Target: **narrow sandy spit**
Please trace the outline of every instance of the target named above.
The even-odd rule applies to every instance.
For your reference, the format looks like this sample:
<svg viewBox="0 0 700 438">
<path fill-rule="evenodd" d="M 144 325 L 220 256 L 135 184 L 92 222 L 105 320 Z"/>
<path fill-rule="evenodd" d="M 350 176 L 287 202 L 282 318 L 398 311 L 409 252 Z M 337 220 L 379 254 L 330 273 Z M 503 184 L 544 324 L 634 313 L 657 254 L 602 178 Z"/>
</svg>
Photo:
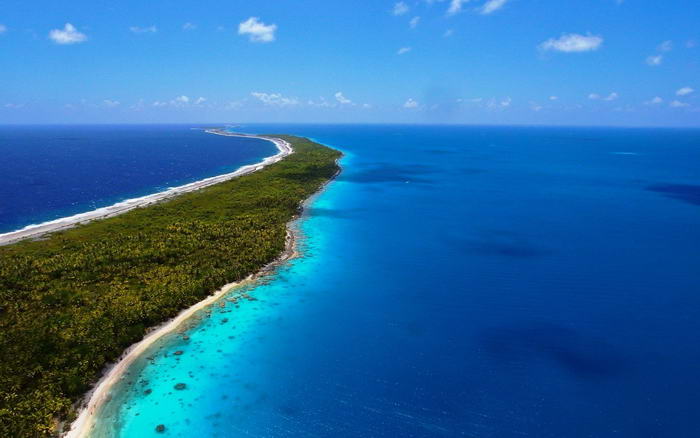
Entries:
<svg viewBox="0 0 700 438">
<path fill-rule="evenodd" d="M 273 156 L 266 158 L 259 163 L 243 166 L 233 172 L 208 178 L 198 181 L 169 189 L 162 192 L 123 201 L 114 205 L 35 225 L 31 225 L 16 231 L 0 234 L 0 246 L 10 244 L 24 239 L 39 238 L 47 234 L 71 228 L 77 225 L 118 215 L 137 208 L 142 207 L 166 200 L 182 194 L 191 192 L 241 176 L 249 174 L 281 160 L 293 152 L 291 145 L 282 139 L 269 137 L 232 133 L 219 129 L 211 129 L 205 131 L 211 134 L 262 139 L 274 143 L 279 152 Z"/>
<path fill-rule="evenodd" d="M 89 393 L 84 396 L 85 403 L 81 409 L 77 418 L 71 425 L 71 429 L 62 435 L 62 438 L 88 438 L 94 427 L 97 414 L 104 403 L 110 399 L 110 391 L 119 381 L 132 363 L 144 352 L 157 341 L 164 336 L 177 330 L 200 310 L 214 304 L 236 288 L 242 286 L 250 284 L 259 278 L 273 272 L 279 266 L 299 256 L 298 243 L 301 238 L 301 229 L 298 221 L 303 218 L 306 210 L 340 172 L 340 169 L 323 187 L 304 201 L 300 215 L 289 222 L 287 226 L 287 235 L 285 249 L 279 258 L 252 275 L 242 281 L 228 284 L 223 287 L 206 299 L 181 312 L 177 317 L 154 328 L 139 342 L 133 345 L 126 350 L 118 362 L 107 367 L 102 377 Z"/>
</svg>

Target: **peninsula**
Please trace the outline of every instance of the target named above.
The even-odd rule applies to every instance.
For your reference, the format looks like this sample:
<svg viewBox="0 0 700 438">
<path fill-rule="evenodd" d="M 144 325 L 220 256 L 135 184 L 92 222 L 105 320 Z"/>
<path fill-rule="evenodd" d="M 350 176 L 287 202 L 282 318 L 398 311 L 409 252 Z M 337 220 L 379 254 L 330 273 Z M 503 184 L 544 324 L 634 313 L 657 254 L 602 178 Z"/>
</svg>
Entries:
<svg viewBox="0 0 700 438">
<path fill-rule="evenodd" d="M 242 168 L 236 172 L 178 188 L 166 196 L 150 199 L 93 217 L 83 217 L 21 236 L 6 237 L 0 255 L 0 436 L 56 436 L 75 418 L 85 393 L 98 381 L 106 366 L 121 357 L 126 349 L 142 339 L 155 327 L 179 315 L 178 321 L 212 300 L 212 296 L 249 277 L 280 258 L 288 247 L 288 225 L 299 213 L 304 201 L 338 173 L 339 152 L 299 137 L 277 135 L 262 137 L 275 142 L 281 152 L 262 163 Z M 217 130 L 210 133 L 224 135 L 237 135 Z M 160 326 L 164 331 L 177 321 Z"/>
</svg>

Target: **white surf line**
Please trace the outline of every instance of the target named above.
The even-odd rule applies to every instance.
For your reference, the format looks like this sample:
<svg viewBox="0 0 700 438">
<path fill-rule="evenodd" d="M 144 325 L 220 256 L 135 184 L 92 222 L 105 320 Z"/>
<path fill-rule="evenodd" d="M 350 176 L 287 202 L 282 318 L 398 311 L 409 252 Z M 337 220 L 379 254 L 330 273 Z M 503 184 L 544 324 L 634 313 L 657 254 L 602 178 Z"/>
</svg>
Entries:
<svg viewBox="0 0 700 438">
<path fill-rule="evenodd" d="M 24 239 L 41 237 L 46 234 L 64 230 L 82 224 L 101 219 L 112 217 L 127 212 L 136 208 L 147 206 L 182 194 L 191 192 L 241 176 L 249 174 L 279 161 L 292 153 L 293 149 L 289 143 L 279 138 L 267 137 L 254 135 L 231 133 L 218 129 L 209 129 L 204 132 L 218 135 L 260 139 L 273 142 L 278 149 L 278 153 L 258 163 L 242 166 L 233 172 L 207 178 L 153 194 L 127 200 L 91 211 L 49 221 L 39 224 L 28 226 L 16 231 L 0 234 L 0 246 L 10 244 Z"/>
</svg>

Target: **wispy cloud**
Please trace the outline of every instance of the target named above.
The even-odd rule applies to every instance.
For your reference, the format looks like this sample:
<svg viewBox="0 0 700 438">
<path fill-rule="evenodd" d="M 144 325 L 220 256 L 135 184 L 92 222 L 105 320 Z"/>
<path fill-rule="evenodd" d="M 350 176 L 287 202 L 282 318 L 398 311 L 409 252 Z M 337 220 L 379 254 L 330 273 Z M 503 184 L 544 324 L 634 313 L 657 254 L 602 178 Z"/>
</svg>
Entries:
<svg viewBox="0 0 700 438">
<path fill-rule="evenodd" d="M 650 105 L 657 105 L 663 103 L 663 99 L 661 97 L 657 96 L 643 103 Z"/>
<path fill-rule="evenodd" d="M 391 13 L 396 16 L 400 16 L 405 14 L 409 12 L 410 8 L 409 7 L 405 2 L 402 1 L 396 2 Z"/>
<path fill-rule="evenodd" d="M 116 107 L 120 105 L 120 102 L 115 100 L 105 99 L 104 101 L 103 99 L 102 105 L 108 108 L 112 108 Z"/>
<path fill-rule="evenodd" d="M 552 38 L 540 44 L 539 49 L 546 51 L 556 51 L 568 53 L 594 51 L 600 48 L 604 40 L 601 36 L 593 35 L 590 34 L 584 35 L 572 33 L 570 34 L 564 34 L 558 38 Z"/>
<path fill-rule="evenodd" d="M 404 103 L 403 107 L 409 109 L 414 109 L 418 107 L 419 105 L 417 101 L 412 98 L 410 98 Z"/>
<path fill-rule="evenodd" d="M 448 29 L 443 33 L 443 37 L 448 38 L 446 37 L 450 37 L 454 34 L 454 30 L 452 29 Z"/>
<path fill-rule="evenodd" d="M 591 100 L 613 101 L 619 98 L 619 94 L 615 92 L 611 92 L 609 95 L 605 96 L 601 96 L 600 94 L 594 93 L 589 94 L 588 97 Z"/>
<path fill-rule="evenodd" d="M 508 0 L 488 0 L 479 10 L 481 14 L 487 15 L 492 13 L 502 8 L 506 4 Z"/>
<path fill-rule="evenodd" d="M 156 33 L 158 28 L 154 25 L 153 25 L 145 27 L 133 26 L 132 25 L 129 29 L 132 33 L 139 34 L 152 33 Z"/>
<path fill-rule="evenodd" d="M 342 92 L 338 91 L 340 92 L 336 92 L 334 96 L 335 98 L 340 104 L 349 105 L 353 103 L 352 101 L 344 96 Z"/>
<path fill-rule="evenodd" d="M 549 97 L 550 102 L 551 101 L 555 101 L 559 99 L 559 97 L 554 95 L 553 95 Z"/>
<path fill-rule="evenodd" d="M 77 28 L 70 23 L 66 23 L 63 29 L 54 29 L 49 32 L 49 38 L 58 44 L 66 45 L 71 44 L 81 43 L 87 40 L 87 36 L 77 30 Z"/>
<path fill-rule="evenodd" d="M 689 87 L 683 87 L 676 91 L 676 95 L 681 96 L 685 96 L 691 94 L 695 91 L 693 88 Z"/>
<path fill-rule="evenodd" d="M 402 55 L 407 53 L 411 51 L 413 49 L 410 47 L 401 47 L 397 52 L 398 55 Z"/>
<path fill-rule="evenodd" d="M 658 66 L 662 64 L 663 59 L 663 55 L 659 54 L 660 55 L 653 55 L 646 58 L 646 63 L 651 66 Z"/>
<path fill-rule="evenodd" d="M 687 103 L 682 102 L 677 100 L 673 100 L 675 101 L 670 102 L 669 106 L 675 108 L 689 107 L 690 105 Z"/>
<path fill-rule="evenodd" d="M 462 11 L 463 5 L 463 3 L 466 3 L 470 0 L 450 0 L 450 4 L 447 11 L 447 15 L 449 16 L 457 14 Z"/>
<path fill-rule="evenodd" d="M 3 33 L 7 32 L 8 29 L 6 25 L 2 24 L 0 24 L 0 34 L 4 34 Z"/>
<path fill-rule="evenodd" d="M 665 40 L 667 41 L 662 42 L 657 48 L 658 51 L 665 52 L 671 51 L 673 48 L 673 42 L 669 40 Z"/>
<path fill-rule="evenodd" d="M 260 21 L 259 17 L 250 17 L 249 19 L 239 24 L 238 34 L 243 35 L 248 35 L 250 42 L 256 42 L 267 43 L 275 41 L 275 33 L 277 29 L 277 25 L 275 24 L 267 25 Z"/>
<path fill-rule="evenodd" d="M 190 30 L 194 30 L 198 27 L 196 25 L 190 22 L 187 22 L 183 24 L 182 29 L 188 31 Z"/>
<path fill-rule="evenodd" d="M 420 21 L 420 17 L 418 16 L 414 16 L 409 22 L 409 24 L 410 28 L 415 29 L 419 23 Z"/>
<path fill-rule="evenodd" d="M 299 101 L 295 98 L 290 98 L 286 97 L 279 93 L 271 93 L 253 92 L 250 94 L 264 104 L 270 106 L 282 107 L 299 105 Z"/>
</svg>

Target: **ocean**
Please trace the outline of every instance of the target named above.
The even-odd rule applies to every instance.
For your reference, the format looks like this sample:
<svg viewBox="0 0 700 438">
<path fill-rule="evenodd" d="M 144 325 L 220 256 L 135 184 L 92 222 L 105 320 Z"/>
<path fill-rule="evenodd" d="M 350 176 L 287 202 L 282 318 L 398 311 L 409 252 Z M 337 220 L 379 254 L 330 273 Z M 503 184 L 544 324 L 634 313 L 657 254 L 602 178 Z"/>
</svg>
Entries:
<svg viewBox="0 0 700 438">
<path fill-rule="evenodd" d="M 167 336 L 133 365 L 100 414 L 94 437 L 516 437 L 551 438 L 660 437 L 700 437 L 700 317 L 700 130 L 655 129 L 351 125 L 247 125 L 236 129 L 253 133 L 288 133 L 302 135 L 344 151 L 343 173 L 312 201 L 299 222 L 302 256 L 247 289 L 258 301 L 229 303 L 192 323 L 185 334 Z M 77 164 L 61 161 L 51 165 L 52 171 L 67 173 Z M 113 180 L 114 196 L 130 182 Z M 120 147 L 133 147 L 114 141 L 112 155 L 119 158 Z M 60 198 L 69 188 L 54 180 Z M 26 147 L 26 162 L 38 157 Z M 4 210 L 14 210 L 1 193 Z"/>
<path fill-rule="evenodd" d="M 199 127 L 178 125 L 74 126 L 6 126 L 0 127 L 0 233 L 12 231 L 28 226 L 112 205 L 118 202 L 163 191 L 169 188 L 233 171 L 243 165 L 255 163 L 276 153 L 277 149 L 269 142 L 257 139 L 224 138 L 206 133 Z"/>
</svg>

